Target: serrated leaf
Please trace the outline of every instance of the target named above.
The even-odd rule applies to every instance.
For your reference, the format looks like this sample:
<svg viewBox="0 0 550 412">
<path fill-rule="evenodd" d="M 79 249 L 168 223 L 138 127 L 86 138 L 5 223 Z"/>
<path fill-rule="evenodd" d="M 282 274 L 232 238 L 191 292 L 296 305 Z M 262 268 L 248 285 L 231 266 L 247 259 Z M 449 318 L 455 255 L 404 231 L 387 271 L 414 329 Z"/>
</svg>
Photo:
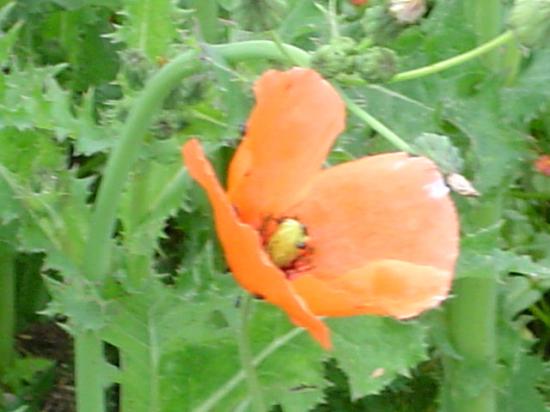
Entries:
<svg viewBox="0 0 550 412">
<path fill-rule="evenodd" d="M 93 109 L 91 95 L 84 96 L 82 108 L 77 108 L 77 116 L 73 115 L 73 110 L 69 93 L 60 87 L 55 78 L 66 66 L 58 65 L 59 66 L 37 68 L 29 67 L 22 71 L 14 71 L 4 78 L 5 88 L 0 88 L 0 109 L 3 115 L 0 121 L 0 129 L 11 127 L 21 130 L 36 128 L 52 131 L 60 141 L 68 137 L 77 140 L 77 148 L 86 154 L 90 154 L 94 151 L 104 150 L 111 145 L 113 137 L 104 129 L 100 129 L 93 119 Z"/>
<path fill-rule="evenodd" d="M 80 333 L 84 331 L 99 330 L 105 326 L 106 320 L 107 303 L 99 296 L 92 286 L 82 282 L 83 275 L 75 268 L 71 272 L 64 266 L 63 273 L 66 279 L 72 278 L 73 280 L 65 283 L 57 281 L 49 277 L 45 277 L 47 286 L 52 298 L 47 307 L 42 313 L 52 316 L 56 314 L 62 314 L 70 318 L 70 326 L 64 326 L 74 334 Z"/>
<path fill-rule="evenodd" d="M 497 93 L 490 85 L 485 92 L 469 99 L 457 99 L 449 100 L 445 105 L 445 116 L 467 135 L 471 142 L 472 153 L 475 158 L 474 168 L 475 172 L 474 185 L 482 193 L 494 189 L 500 188 L 512 179 L 519 170 L 522 159 L 526 152 L 526 144 L 519 133 L 502 124 Z"/>
<path fill-rule="evenodd" d="M 369 87 L 356 88 L 353 94 L 357 99 L 358 104 L 365 107 L 366 110 L 389 127 L 403 139 L 410 142 L 415 138 L 425 132 L 434 132 L 438 129 L 436 121 L 436 112 L 434 107 L 404 94 L 386 87 L 378 86 L 367 86 Z"/>
<path fill-rule="evenodd" d="M 164 360 L 164 370 L 166 374 L 164 406 L 166 412 L 183 410 L 198 411 L 232 411 L 250 403 L 251 399 L 240 360 L 237 338 L 239 332 L 239 308 L 235 307 L 235 294 L 232 300 L 226 300 L 223 315 L 226 320 L 226 335 L 216 340 L 197 341 L 189 345 L 184 345 L 168 354 Z M 254 314 L 251 320 L 249 339 L 252 346 L 253 356 L 263 397 L 268 405 L 280 404 L 286 410 L 297 412 L 307 410 L 320 401 L 326 383 L 323 377 L 321 360 L 326 356 L 317 343 L 299 329 L 295 329 L 278 309 L 259 302 L 254 308 Z"/>
<path fill-rule="evenodd" d="M 154 60 L 160 57 L 166 57 L 169 46 L 176 36 L 176 21 L 177 9 L 173 0 L 126 0 L 122 14 L 127 18 L 114 37 L 126 44 L 128 48 L 136 49 L 142 51 L 150 60 Z"/>
<path fill-rule="evenodd" d="M 550 93 L 548 86 L 550 82 L 550 72 L 548 68 L 550 64 L 550 47 L 534 51 L 532 58 L 525 70 L 519 74 L 518 78 L 514 85 L 508 88 L 503 90 L 503 99 L 504 105 L 507 115 L 522 122 L 527 122 L 531 120 L 541 112 L 549 107 Z"/>
<path fill-rule="evenodd" d="M 22 23 L 17 23 L 6 32 L 7 33 L 0 34 L 0 64 L 5 64 L 9 57 L 12 49 L 18 37 L 20 30 L 22 26 Z"/>
<path fill-rule="evenodd" d="M 538 381 L 541 381 L 545 366 L 541 359 L 525 354 L 521 355 L 519 366 L 514 372 L 511 378 L 508 390 L 501 392 L 501 398 L 499 401 L 499 411 L 508 412 L 547 412 L 548 408 L 543 401 L 541 394 L 536 389 Z"/>
<path fill-rule="evenodd" d="M 330 320 L 330 324 L 334 342 L 334 348 L 333 355 L 341 368 L 347 375 L 349 379 L 352 399 L 379 392 L 386 385 L 399 375 L 406 375 L 410 369 L 427 358 L 426 328 L 422 324 L 413 321 L 402 322 L 387 318 L 377 317 L 360 316 L 356 317 Z"/>
</svg>

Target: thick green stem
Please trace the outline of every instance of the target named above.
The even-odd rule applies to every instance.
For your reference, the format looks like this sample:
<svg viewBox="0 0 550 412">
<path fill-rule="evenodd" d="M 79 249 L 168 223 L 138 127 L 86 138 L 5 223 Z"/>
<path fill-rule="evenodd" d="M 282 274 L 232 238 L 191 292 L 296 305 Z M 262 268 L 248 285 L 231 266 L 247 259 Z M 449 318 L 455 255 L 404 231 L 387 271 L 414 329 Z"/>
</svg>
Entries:
<svg viewBox="0 0 550 412">
<path fill-rule="evenodd" d="M 108 271 L 109 263 L 110 238 L 113 232 L 119 200 L 129 172 L 137 156 L 140 145 L 145 135 L 164 99 L 170 92 L 183 78 L 196 72 L 202 67 L 200 63 L 200 55 L 194 51 L 190 51 L 183 54 L 163 67 L 151 80 L 131 110 L 119 141 L 109 158 L 97 197 L 91 223 L 86 255 L 84 261 L 84 273 L 91 280 L 102 280 Z M 213 46 L 229 63 L 241 60 L 264 58 L 284 61 L 286 57 L 274 43 L 269 41 L 249 41 L 240 43 Z M 303 65 L 307 66 L 310 58 L 308 53 L 298 48 L 290 46 L 285 46 L 286 52 Z"/>
<path fill-rule="evenodd" d="M 15 356 L 14 344 L 15 324 L 15 260 L 16 252 L 13 246 L 3 234 L 0 237 L 0 377 L 8 370 Z M 7 230 L 3 226 L 0 230 Z"/>
<path fill-rule="evenodd" d="M 91 221 L 87 246 L 83 264 L 83 272 L 87 279 L 100 283 L 108 273 L 110 265 L 111 236 L 113 234 L 120 197 L 133 164 L 136 160 L 143 139 L 163 101 L 173 88 L 184 78 L 198 71 L 202 67 L 200 54 L 196 51 L 188 51 L 166 65 L 151 79 L 131 110 L 119 140 L 111 154 L 99 189 Z M 100 412 L 105 410 L 102 368 L 97 365 L 103 364 L 103 343 L 95 333 L 85 332 L 75 336 L 78 406 L 80 412 Z M 242 43 L 213 46 L 228 62 L 241 60 L 265 58 L 283 61 L 287 58 L 273 42 L 265 41 L 251 41 Z M 287 54 L 292 55 L 295 60 L 305 66 L 309 65 L 309 55 L 300 49 L 290 46 L 284 46 Z"/>
<path fill-rule="evenodd" d="M 119 200 L 129 172 L 138 155 L 139 149 L 147 130 L 164 99 L 182 78 L 197 71 L 200 66 L 198 55 L 194 50 L 183 54 L 163 67 L 159 72 L 149 83 L 131 110 L 118 143 L 110 155 L 98 193 L 90 227 L 90 231 L 83 268 L 85 276 L 92 280 L 102 280 L 108 271 L 110 260 L 110 240 L 114 227 Z"/>
<path fill-rule="evenodd" d="M 267 408 L 261 392 L 261 388 L 253 361 L 253 357 L 249 341 L 249 322 L 253 300 L 252 296 L 248 295 L 243 300 L 241 307 L 241 323 L 238 338 L 239 349 L 241 362 L 247 381 L 249 389 L 249 392 L 252 398 L 252 404 L 254 412 L 267 412 Z"/>
<path fill-rule="evenodd" d="M 288 56 L 291 56 L 292 60 L 301 66 L 305 67 L 309 67 L 311 61 L 311 57 L 309 53 L 297 47 L 285 44 L 281 46 L 285 49 L 285 53 L 281 52 L 280 46 L 271 41 L 263 40 L 252 40 L 243 42 L 211 46 L 218 52 L 229 62 L 236 62 L 244 60 L 257 59 L 269 59 L 284 62 L 288 60 Z"/>
<path fill-rule="evenodd" d="M 512 31 L 507 31 L 490 41 L 462 54 L 453 57 L 424 67 L 400 73 L 399 73 L 392 78 L 390 82 L 392 83 L 414 79 L 437 73 L 462 64 L 470 60 L 481 56 L 489 52 L 514 40 L 514 35 Z"/>
<path fill-rule="evenodd" d="M 200 31 L 204 40 L 209 43 L 217 43 L 220 39 L 220 25 L 218 19 L 218 14 L 219 8 L 217 0 L 193 0 L 193 4 L 196 16 L 200 29 Z"/>
<path fill-rule="evenodd" d="M 470 23 L 476 35 L 478 44 L 484 44 L 499 34 L 502 30 L 502 24 L 503 9 L 501 0 L 464 0 L 463 4 L 466 18 Z M 483 59 L 488 66 L 494 71 L 499 65 L 501 58 L 497 53 L 493 52 L 485 55 Z"/>
<path fill-rule="evenodd" d="M 105 380 L 104 376 L 105 364 L 103 353 L 103 343 L 94 331 L 82 331 L 75 334 L 74 346 L 75 354 L 76 399 L 78 412 L 100 412 L 105 410 Z"/>
<path fill-rule="evenodd" d="M 477 277 L 469 277 L 456 280 L 453 289 L 454 298 L 449 302 L 447 309 L 449 335 L 454 348 L 461 357 L 457 359 L 448 358 L 445 364 L 446 377 L 445 381 L 446 393 L 445 399 L 448 412 L 496 412 L 496 394 L 493 380 L 489 377 L 481 379 L 478 390 L 472 392 L 472 397 L 466 394 L 464 387 L 467 383 L 467 378 L 463 372 L 469 366 L 478 366 L 477 371 L 472 367 L 472 372 L 484 371 L 488 374 L 492 374 L 496 359 L 496 300 L 497 286 L 496 279 L 491 277 L 486 273 L 479 273 Z"/>
<path fill-rule="evenodd" d="M 481 265 L 477 267 L 471 265 L 463 269 L 453 286 L 453 295 L 446 307 L 448 335 L 454 349 L 459 357 L 446 355 L 444 359 L 445 373 L 443 392 L 444 410 L 448 412 L 496 412 L 497 406 L 495 384 L 495 376 L 497 357 L 496 321 L 497 305 L 497 289 L 499 273 L 493 270 L 490 265 Z M 486 236 L 486 250 L 476 250 L 476 254 L 490 253 L 498 243 L 498 233 L 495 229 L 500 221 L 502 200 L 500 194 L 477 206 L 475 212 L 476 226 L 490 228 L 487 233 L 495 233 Z M 476 380 L 472 381 L 474 375 Z"/>
</svg>

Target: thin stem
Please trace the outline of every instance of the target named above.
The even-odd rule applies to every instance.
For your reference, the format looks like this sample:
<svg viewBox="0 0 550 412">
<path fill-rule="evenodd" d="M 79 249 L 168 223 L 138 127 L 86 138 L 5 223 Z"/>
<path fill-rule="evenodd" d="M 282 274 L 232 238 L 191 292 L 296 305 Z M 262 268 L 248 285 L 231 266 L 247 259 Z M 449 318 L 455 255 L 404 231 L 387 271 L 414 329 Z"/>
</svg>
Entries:
<svg viewBox="0 0 550 412">
<path fill-rule="evenodd" d="M 103 354 L 103 343 L 94 331 L 82 331 L 75 334 L 75 359 L 76 399 L 78 412 L 99 412 L 104 411 L 106 406 L 105 399 L 104 385 L 105 383 L 103 374 L 105 365 Z"/>
<path fill-rule="evenodd" d="M 510 42 L 514 39 L 514 35 L 512 31 L 506 31 L 501 35 L 486 43 L 467 52 L 439 62 L 420 68 L 400 73 L 399 73 L 392 78 L 390 82 L 392 83 L 414 79 L 437 73 L 442 71 L 464 63 L 470 60 L 478 57 Z"/>
<path fill-rule="evenodd" d="M 224 398 L 232 391 L 246 378 L 244 373 L 241 369 L 230 379 L 225 383 L 204 402 L 200 406 L 193 410 L 193 412 L 205 412 L 210 411 Z M 273 341 L 253 359 L 253 364 L 256 368 L 266 359 L 280 348 L 285 346 L 290 340 L 303 333 L 304 329 L 300 328 L 294 328 L 284 335 L 281 336 Z"/>
<path fill-rule="evenodd" d="M 16 252 L 14 247 L 9 241 L 8 233 L 3 233 L 0 237 L 0 377 L 8 370 L 15 356 L 14 342 L 15 326 L 15 312 L 15 260 Z M 14 232 L 9 227 L 3 226 L 0 230 L 10 232 Z"/>
<path fill-rule="evenodd" d="M 264 412 L 268 410 L 265 403 L 261 390 L 261 387 L 257 376 L 249 341 L 249 323 L 253 299 L 251 295 L 247 295 L 243 300 L 241 307 L 241 323 L 238 337 L 238 341 L 241 361 L 242 366 L 244 370 L 252 400 L 253 407 L 256 412 Z"/>
<path fill-rule="evenodd" d="M 328 9 L 328 16 L 331 32 L 331 39 L 335 39 L 335 38 L 339 37 L 339 30 L 337 20 L 337 13 L 336 0 L 329 0 Z"/>
<path fill-rule="evenodd" d="M 349 110 L 382 136 L 384 138 L 400 150 L 410 153 L 414 153 L 414 148 L 404 141 L 390 129 L 357 105 L 354 101 L 341 92 L 342 97 L 346 103 Z"/>
</svg>

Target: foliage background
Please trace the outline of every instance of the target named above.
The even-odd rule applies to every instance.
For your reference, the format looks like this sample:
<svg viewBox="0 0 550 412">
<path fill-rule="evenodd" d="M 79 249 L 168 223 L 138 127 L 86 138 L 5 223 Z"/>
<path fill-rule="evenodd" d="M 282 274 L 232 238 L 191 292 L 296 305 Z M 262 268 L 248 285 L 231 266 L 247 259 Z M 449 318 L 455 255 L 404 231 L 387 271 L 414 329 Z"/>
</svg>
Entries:
<svg viewBox="0 0 550 412">
<path fill-rule="evenodd" d="M 243 294 L 228 274 L 216 241 L 207 200 L 181 167 L 178 147 L 192 135 L 201 139 L 222 177 L 252 103 L 251 84 L 266 67 L 291 67 L 291 62 L 254 59 L 232 64 L 207 44 L 278 38 L 310 52 L 331 41 L 325 1 L 59 0 L 0 1 L 0 62 L 3 74 L 0 78 L 0 267 L 11 274 L 17 331 L 34 321 L 55 316 L 75 336 L 93 335 L 109 345 L 108 356 L 84 355 L 102 362 L 101 377 L 121 387 L 120 411 L 249 411 L 252 399 L 241 364 L 238 336 L 243 327 L 239 302 Z M 343 85 L 350 98 L 412 145 L 425 148 L 426 133 L 449 137 L 428 153 L 443 165 L 449 155 L 482 194 L 479 198 L 455 197 L 463 228 L 462 254 L 458 269 L 457 297 L 443 307 L 408 322 L 369 317 L 329 320 L 336 344 L 333 352 L 325 353 L 305 333 L 294 328 L 279 310 L 256 300 L 248 330 L 264 401 L 275 410 L 425 411 L 454 409 L 453 398 L 476 398 L 489 388 L 494 391 L 499 411 L 544 411 L 550 401 L 548 350 L 550 318 L 548 291 L 550 287 L 549 222 L 550 178 L 534 170 L 532 161 L 550 150 L 550 41 L 528 50 L 510 42 L 502 55 L 490 54 L 440 73 L 399 83 Z M 118 143 L 130 111 L 152 76 L 185 50 L 200 50 L 203 66 L 171 92 L 145 136 L 121 194 L 115 235 L 109 243 L 108 276 L 99 282 L 83 270 L 94 204 L 110 153 Z M 486 40 L 471 15 L 472 2 L 441 0 L 430 2 L 429 13 L 418 23 L 376 40 L 400 54 L 399 71 L 421 67 L 467 51 Z M 6 411 L 39 410 L 39 400 L 28 399 L 53 365 L 44 359 L 12 355 L 1 370 L 4 392 L 11 395 Z M 350 113 L 346 132 L 340 138 L 329 161 L 333 164 L 377 152 L 395 150 L 378 132 Z M 375 20 L 376 1 L 366 9 L 340 1 L 337 20 L 341 34 L 362 40 Z M 460 352 L 476 341 L 490 343 L 489 353 Z M 459 297 L 471 288 L 487 295 L 471 296 L 463 308 Z M 466 316 L 467 331 L 454 323 L 456 316 Z M 496 36 L 506 25 L 498 16 Z M 500 11 L 505 16 L 511 4 L 504 2 Z M 9 279 L 0 287 L 7 295 Z"/>
</svg>

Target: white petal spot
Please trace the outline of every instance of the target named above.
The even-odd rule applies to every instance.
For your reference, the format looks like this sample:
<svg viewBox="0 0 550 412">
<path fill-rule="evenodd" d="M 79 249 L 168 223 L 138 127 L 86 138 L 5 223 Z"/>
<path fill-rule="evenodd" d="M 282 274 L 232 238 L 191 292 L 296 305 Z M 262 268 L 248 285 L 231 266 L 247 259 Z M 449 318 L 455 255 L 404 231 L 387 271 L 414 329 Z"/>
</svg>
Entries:
<svg viewBox="0 0 550 412">
<path fill-rule="evenodd" d="M 424 188 L 428 193 L 429 197 L 436 199 L 443 198 L 449 193 L 449 189 L 442 178 L 438 178 L 437 180 L 424 186 Z"/>
</svg>

